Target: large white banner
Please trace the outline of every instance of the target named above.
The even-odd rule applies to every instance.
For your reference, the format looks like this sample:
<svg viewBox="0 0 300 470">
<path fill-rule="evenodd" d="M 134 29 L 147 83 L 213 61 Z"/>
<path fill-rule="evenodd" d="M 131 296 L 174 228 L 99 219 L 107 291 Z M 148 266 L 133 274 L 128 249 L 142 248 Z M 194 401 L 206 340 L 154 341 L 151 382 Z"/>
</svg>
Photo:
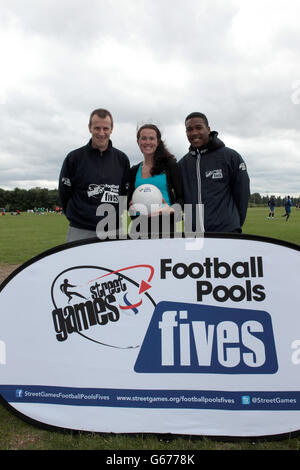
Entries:
<svg viewBox="0 0 300 470">
<path fill-rule="evenodd" d="M 300 264 L 299 247 L 268 239 L 239 235 L 208 235 L 198 240 L 180 239 L 89 241 L 60 246 L 33 259 L 14 272 L 1 286 L 0 299 L 0 394 L 5 403 L 26 418 L 47 425 L 66 429 L 120 433 L 164 433 L 225 436 L 262 436 L 294 432 L 300 430 L 300 297 L 299 280 Z"/>
</svg>

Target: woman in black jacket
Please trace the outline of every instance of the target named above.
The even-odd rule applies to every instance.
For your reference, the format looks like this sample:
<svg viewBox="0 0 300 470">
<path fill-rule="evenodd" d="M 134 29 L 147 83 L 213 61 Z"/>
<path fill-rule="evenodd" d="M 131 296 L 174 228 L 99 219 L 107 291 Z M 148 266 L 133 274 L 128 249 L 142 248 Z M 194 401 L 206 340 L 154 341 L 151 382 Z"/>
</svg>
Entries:
<svg viewBox="0 0 300 470">
<path fill-rule="evenodd" d="M 145 124 L 137 131 L 137 143 L 144 157 L 143 161 L 132 167 L 130 171 L 130 183 L 128 195 L 128 201 L 130 206 L 133 193 L 137 187 L 143 184 L 153 184 L 159 188 L 163 197 L 163 205 L 159 210 L 154 213 L 149 214 L 148 229 L 151 229 L 151 218 L 158 216 L 160 219 L 160 230 L 163 215 L 170 217 L 171 232 L 173 232 L 175 223 L 178 219 L 178 205 L 182 207 L 183 203 L 183 194 L 181 174 L 178 165 L 174 156 L 170 153 L 162 140 L 160 130 L 154 124 Z M 177 210 L 170 206 L 176 204 Z"/>
</svg>

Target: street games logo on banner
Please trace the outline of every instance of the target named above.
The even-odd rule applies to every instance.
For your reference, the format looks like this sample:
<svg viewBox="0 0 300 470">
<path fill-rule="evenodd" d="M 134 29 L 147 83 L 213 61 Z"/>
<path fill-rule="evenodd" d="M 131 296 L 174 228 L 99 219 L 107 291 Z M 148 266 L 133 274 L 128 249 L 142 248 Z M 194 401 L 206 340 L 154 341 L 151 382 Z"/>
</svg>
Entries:
<svg viewBox="0 0 300 470">
<path fill-rule="evenodd" d="M 135 348 L 141 345 L 143 335 L 151 317 L 152 310 L 155 303 L 148 293 L 143 295 L 151 287 L 149 283 L 153 277 L 154 271 L 153 266 L 135 266 L 123 267 L 114 271 L 107 268 L 92 266 L 78 266 L 65 270 L 56 277 L 51 288 L 51 295 L 54 308 L 52 312 L 53 325 L 57 342 L 66 341 L 74 332 L 84 338 L 102 345 L 118 348 Z M 130 272 L 136 275 L 140 271 L 148 271 L 149 275 L 146 281 L 142 280 L 141 285 L 123 273 Z"/>
<path fill-rule="evenodd" d="M 295 432 L 300 429 L 300 329 L 298 275 L 300 267 L 299 247 L 269 239 L 239 235 L 205 235 L 200 249 L 187 249 L 188 239 L 120 240 L 102 242 L 93 240 L 63 245 L 40 255 L 19 268 L 1 285 L 0 300 L 0 394 L 5 403 L 20 415 L 48 426 L 95 432 L 137 432 L 237 436 L 262 436 Z M 286 280 L 288 280 L 288 296 L 282 295 Z"/>
</svg>

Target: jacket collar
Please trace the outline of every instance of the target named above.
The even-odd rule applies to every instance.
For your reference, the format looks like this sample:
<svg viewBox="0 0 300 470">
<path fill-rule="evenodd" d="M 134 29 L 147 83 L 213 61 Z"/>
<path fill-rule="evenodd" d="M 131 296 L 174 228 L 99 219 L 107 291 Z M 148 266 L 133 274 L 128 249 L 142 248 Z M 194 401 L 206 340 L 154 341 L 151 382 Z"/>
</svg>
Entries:
<svg viewBox="0 0 300 470">
<path fill-rule="evenodd" d="M 209 140 L 206 146 L 202 148 L 197 148 L 190 146 L 189 149 L 189 153 L 194 156 L 201 155 L 225 146 L 225 145 L 218 137 L 218 132 L 216 131 L 211 131 L 209 135 Z"/>
<path fill-rule="evenodd" d="M 200 155 L 204 154 L 208 152 L 208 148 L 195 148 L 191 146 L 190 145 L 189 152 L 190 154 L 194 156 L 196 156 L 200 154 Z"/>
<path fill-rule="evenodd" d="M 92 146 L 92 139 L 90 139 L 87 145 L 89 150 L 93 152 L 97 152 L 101 154 L 101 155 L 107 153 L 111 152 L 112 148 L 112 142 L 110 139 L 109 141 L 107 149 L 103 151 L 104 152 L 99 151 Z"/>
</svg>

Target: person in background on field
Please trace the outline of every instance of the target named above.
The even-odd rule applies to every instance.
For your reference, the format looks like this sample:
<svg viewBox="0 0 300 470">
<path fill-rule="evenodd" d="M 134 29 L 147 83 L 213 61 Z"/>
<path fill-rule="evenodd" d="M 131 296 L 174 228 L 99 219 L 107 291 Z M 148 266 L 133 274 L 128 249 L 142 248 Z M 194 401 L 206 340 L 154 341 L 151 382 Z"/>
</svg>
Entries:
<svg viewBox="0 0 300 470">
<path fill-rule="evenodd" d="M 182 173 L 184 194 L 184 204 L 191 204 L 193 209 L 192 218 L 192 230 L 210 232 L 241 232 L 246 216 L 250 194 L 250 185 L 246 165 L 241 156 L 234 150 L 229 148 L 219 139 L 217 131 L 211 131 L 207 118 L 203 113 L 193 112 L 185 118 L 186 136 L 190 143 L 189 152 L 178 162 Z M 203 206 L 204 213 L 204 226 L 196 230 L 197 209 Z"/>
<path fill-rule="evenodd" d="M 286 217 L 286 222 L 287 222 L 290 216 L 292 204 L 292 200 L 291 200 L 290 196 L 287 196 L 287 198 L 285 198 L 284 204 L 285 210 L 285 214 L 282 215 L 282 217 Z"/>
<path fill-rule="evenodd" d="M 116 222 L 118 223 L 119 196 L 127 195 L 130 165 L 127 155 L 113 146 L 110 137 L 113 130 L 113 119 L 111 113 L 105 109 L 96 109 L 91 113 L 88 126 L 91 137 L 90 141 L 84 146 L 69 153 L 63 163 L 59 179 L 59 194 L 64 213 L 69 221 L 69 226 L 67 236 L 67 242 L 96 237 L 97 223 L 106 216 L 96 216 L 97 208 L 103 204 L 112 204 L 116 211 Z"/>
<path fill-rule="evenodd" d="M 182 180 L 179 168 L 175 157 L 170 153 L 162 139 L 161 133 L 157 126 L 150 124 L 145 124 L 139 128 L 137 135 L 137 142 L 143 156 L 143 161 L 133 166 L 130 170 L 130 181 L 128 195 L 128 202 L 131 203 L 132 196 L 135 189 L 144 184 L 151 184 L 157 187 L 161 191 L 163 198 L 163 207 L 150 216 L 152 217 L 160 216 L 160 232 L 162 227 L 161 217 L 166 216 L 170 217 L 170 228 L 173 233 L 176 221 L 174 218 L 174 210 L 171 206 L 175 204 L 183 205 L 183 197 Z M 151 231 L 151 222 L 149 217 L 149 228 Z"/>
<path fill-rule="evenodd" d="M 271 196 L 268 202 L 268 205 L 270 210 L 269 214 L 267 218 L 269 219 L 273 219 L 274 218 L 275 204 L 275 197 L 273 196 Z"/>
</svg>

